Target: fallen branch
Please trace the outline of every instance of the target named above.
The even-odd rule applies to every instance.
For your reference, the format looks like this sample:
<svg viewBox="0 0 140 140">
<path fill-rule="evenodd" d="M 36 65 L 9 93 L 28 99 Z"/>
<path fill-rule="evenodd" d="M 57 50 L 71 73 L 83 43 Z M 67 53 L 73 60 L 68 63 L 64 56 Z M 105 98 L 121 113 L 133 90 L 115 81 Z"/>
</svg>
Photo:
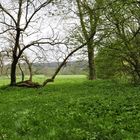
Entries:
<svg viewBox="0 0 140 140">
<path fill-rule="evenodd" d="M 16 84 L 16 86 L 21 87 L 35 88 L 38 88 L 42 86 L 38 83 L 34 82 L 33 82 L 29 80 L 25 80 L 27 81 L 20 82 Z"/>
</svg>

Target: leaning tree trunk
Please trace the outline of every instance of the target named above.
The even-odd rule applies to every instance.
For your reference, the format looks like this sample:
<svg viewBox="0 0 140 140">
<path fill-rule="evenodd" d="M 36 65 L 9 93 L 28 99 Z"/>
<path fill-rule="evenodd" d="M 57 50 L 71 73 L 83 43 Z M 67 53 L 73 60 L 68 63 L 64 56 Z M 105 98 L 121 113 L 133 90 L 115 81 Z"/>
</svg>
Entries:
<svg viewBox="0 0 140 140">
<path fill-rule="evenodd" d="M 58 67 L 51 78 L 50 79 L 46 79 L 43 83 L 42 86 L 44 87 L 47 83 L 52 82 L 53 82 L 55 78 L 61 69 L 67 62 L 68 58 L 70 57 L 76 52 L 82 48 L 86 45 L 87 45 L 87 44 L 93 37 L 93 35 L 91 35 L 88 41 L 80 46 L 69 53 L 63 61 Z"/>
<path fill-rule="evenodd" d="M 59 66 L 56 70 L 52 77 L 50 79 L 46 79 L 43 83 L 42 86 L 44 87 L 47 83 L 52 82 L 53 82 L 55 78 L 61 69 L 67 62 L 68 58 L 70 57 L 76 52 L 85 46 L 92 40 L 95 33 L 91 34 L 91 35 L 87 41 L 88 42 L 86 42 L 77 48 L 70 52 Z"/>
<path fill-rule="evenodd" d="M 88 44 L 87 48 L 88 46 L 88 60 L 89 74 L 89 80 L 95 80 L 96 78 L 95 64 L 94 55 L 94 47 L 91 46 L 93 45 Z"/>
</svg>

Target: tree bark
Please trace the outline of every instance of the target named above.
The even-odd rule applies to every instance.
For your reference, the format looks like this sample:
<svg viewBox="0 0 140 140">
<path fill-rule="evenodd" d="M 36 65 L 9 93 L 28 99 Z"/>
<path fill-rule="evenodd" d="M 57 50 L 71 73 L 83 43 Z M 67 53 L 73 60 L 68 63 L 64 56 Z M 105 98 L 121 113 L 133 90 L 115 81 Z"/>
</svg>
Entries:
<svg viewBox="0 0 140 140">
<path fill-rule="evenodd" d="M 88 63 L 89 71 L 89 75 L 88 76 L 89 80 L 95 80 L 96 78 L 95 64 L 94 55 L 94 48 L 92 46 L 88 46 Z"/>
<path fill-rule="evenodd" d="M 11 79 L 10 86 L 15 86 L 16 84 L 16 67 L 18 60 L 17 59 L 13 59 L 13 61 L 11 67 Z"/>
<path fill-rule="evenodd" d="M 21 79 L 23 83 L 24 80 L 24 76 L 25 78 L 24 73 L 20 64 L 21 63 L 18 63 L 19 69 L 20 69 L 22 78 Z"/>
<path fill-rule="evenodd" d="M 32 74 L 33 76 L 32 72 L 32 68 L 31 64 L 28 64 L 29 72 L 29 80 L 32 81 Z"/>
<path fill-rule="evenodd" d="M 13 86 L 17 85 L 16 84 L 16 68 L 19 58 L 17 54 L 18 48 L 20 49 L 20 43 L 19 45 L 20 39 L 21 29 L 20 28 L 20 24 L 22 11 L 22 7 L 23 1 L 21 0 L 19 2 L 19 6 L 17 18 L 17 22 L 15 23 L 16 25 L 16 32 L 15 45 L 13 49 L 13 59 L 12 57 L 13 61 L 12 59 L 11 70 L 11 81 L 10 85 Z"/>
<path fill-rule="evenodd" d="M 79 15 L 82 31 L 84 38 L 88 43 L 87 44 L 88 60 L 88 72 L 89 70 L 88 76 L 89 80 L 95 80 L 96 78 L 95 62 L 94 57 L 94 50 L 95 46 L 92 45 L 94 45 L 94 41 L 92 40 L 91 40 L 88 42 L 90 34 L 93 34 L 93 38 L 95 36 L 96 32 L 97 25 L 99 17 L 98 13 L 97 16 L 93 16 L 93 9 L 92 9 L 87 5 L 83 5 L 86 6 L 82 8 L 82 6 L 83 6 L 81 1 L 80 0 L 76 0 L 78 9 Z M 89 26 L 90 31 L 88 31 L 87 26 L 86 20 L 84 18 L 84 11 L 82 10 L 87 10 L 88 16 L 89 14 L 89 18 L 90 28 Z M 84 9 L 85 7 L 89 9 Z"/>
<path fill-rule="evenodd" d="M 32 69 L 32 63 L 30 63 L 30 62 L 26 56 L 25 56 L 24 60 L 26 63 L 28 67 L 29 73 L 29 81 L 32 81 L 33 74 Z"/>
</svg>

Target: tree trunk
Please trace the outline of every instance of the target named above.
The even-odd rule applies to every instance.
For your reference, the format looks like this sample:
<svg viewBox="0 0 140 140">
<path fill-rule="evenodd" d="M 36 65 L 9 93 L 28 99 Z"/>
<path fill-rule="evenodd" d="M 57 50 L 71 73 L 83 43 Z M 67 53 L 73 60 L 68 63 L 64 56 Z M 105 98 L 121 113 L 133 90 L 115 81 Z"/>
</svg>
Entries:
<svg viewBox="0 0 140 140">
<path fill-rule="evenodd" d="M 92 47 L 89 43 L 87 47 L 88 47 L 88 60 L 89 74 L 89 80 L 95 80 L 96 78 L 95 64 L 94 55 L 94 47 Z"/>
<path fill-rule="evenodd" d="M 80 46 L 69 53 L 63 61 L 58 67 L 53 75 L 50 79 L 46 79 L 43 83 L 42 86 L 44 87 L 47 83 L 52 82 L 53 82 L 55 78 L 61 69 L 67 62 L 68 58 L 74 54 L 76 52 L 82 48 L 86 45 L 87 45 L 90 40 L 92 39 L 94 34 L 91 34 L 91 35 L 88 41 Z"/>
<path fill-rule="evenodd" d="M 140 84 L 140 64 L 137 63 L 134 68 L 135 69 L 136 77 L 135 82 L 134 80 L 135 84 Z"/>
<path fill-rule="evenodd" d="M 28 67 L 29 73 L 29 81 L 32 81 L 33 74 L 32 71 L 32 62 L 31 64 L 26 56 L 25 59 L 24 59 Z"/>
<path fill-rule="evenodd" d="M 17 16 L 18 14 L 17 19 L 17 23 L 15 20 L 16 26 L 16 34 L 15 41 L 15 45 L 12 51 L 13 53 L 13 58 L 11 66 L 11 79 L 10 86 L 15 86 L 16 84 L 16 68 L 19 58 L 17 54 L 18 48 L 20 48 L 20 43 L 19 45 L 20 39 L 20 32 L 21 34 L 20 24 L 22 11 L 22 7 L 23 1 L 21 0 L 19 2 L 19 7 L 18 12 Z"/>
<path fill-rule="evenodd" d="M 24 77 L 24 71 L 23 71 L 21 66 L 19 62 L 18 65 L 21 72 L 22 79 L 21 79 L 23 83 L 24 80 L 25 75 Z"/>
<path fill-rule="evenodd" d="M 11 86 L 15 86 L 16 84 L 16 67 L 18 60 L 17 59 L 13 59 L 13 61 L 11 67 L 11 80 L 10 84 Z"/>
<path fill-rule="evenodd" d="M 32 81 L 32 74 L 33 76 L 32 72 L 32 68 L 31 64 L 28 64 L 29 72 L 29 80 Z"/>
<path fill-rule="evenodd" d="M 1 61 L 0 64 L 0 74 L 2 77 L 3 73 L 3 66 L 4 68 L 3 60 L 0 60 Z"/>
</svg>

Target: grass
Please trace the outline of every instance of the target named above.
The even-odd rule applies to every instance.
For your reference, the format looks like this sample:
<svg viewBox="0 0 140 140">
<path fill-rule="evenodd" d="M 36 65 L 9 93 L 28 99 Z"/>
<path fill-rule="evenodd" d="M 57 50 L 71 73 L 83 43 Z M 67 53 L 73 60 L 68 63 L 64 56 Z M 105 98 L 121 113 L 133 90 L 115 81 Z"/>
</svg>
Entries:
<svg viewBox="0 0 140 140">
<path fill-rule="evenodd" d="M 136 140 L 140 139 L 140 87 L 135 87 L 128 85 L 109 80 L 101 81 L 103 80 L 91 81 L 87 81 L 85 76 L 59 76 L 55 83 L 50 84 L 45 87 L 41 89 L 37 89 L 15 88 L 10 87 L 6 88 L 4 87 L 0 89 L 0 139 L 3 140 L 123 140 Z M 43 77 L 36 77 L 36 81 L 42 81 Z M 2 84 L 3 78 L 0 83 Z"/>
</svg>

